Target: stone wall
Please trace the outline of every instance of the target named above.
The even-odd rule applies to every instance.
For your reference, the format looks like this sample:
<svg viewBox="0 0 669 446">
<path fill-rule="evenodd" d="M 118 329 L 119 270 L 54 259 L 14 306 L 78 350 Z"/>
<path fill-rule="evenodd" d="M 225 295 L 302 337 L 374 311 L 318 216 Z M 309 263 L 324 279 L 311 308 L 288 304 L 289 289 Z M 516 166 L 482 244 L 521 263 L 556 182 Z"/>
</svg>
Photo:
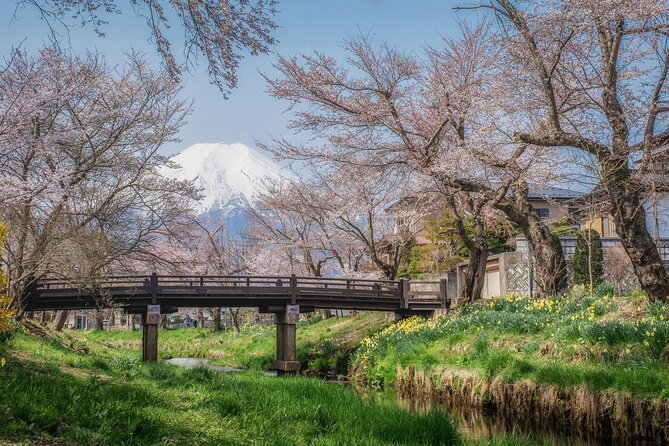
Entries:
<svg viewBox="0 0 669 446">
<path fill-rule="evenodd" d="M 607 237 L 601 239 L 603 248 L 604 260 L 604 280 L 615 284 L 618 288 L 618 292 L 626 292 L 639 286 L 631 265 L 619 238 Z M 514 276 L 517 280 L 507 281 L 514 286 L 507 287 L 507 292 L 516 292 L 522 294 L 529 294 L 530 257 L 529 246 L 526 239 L 518 237 L 516 252 L 518 254 L 517 263 L 507 269 L 507 277 Z M 571 264 L 576 244 L 576 237 L 560 237 L 561 242 L 568 270 L 568 276 L 571 277 Z M 659 251 L 665 265 L 669 268 L 669 239 L 659 239 Z"/>
</svg>

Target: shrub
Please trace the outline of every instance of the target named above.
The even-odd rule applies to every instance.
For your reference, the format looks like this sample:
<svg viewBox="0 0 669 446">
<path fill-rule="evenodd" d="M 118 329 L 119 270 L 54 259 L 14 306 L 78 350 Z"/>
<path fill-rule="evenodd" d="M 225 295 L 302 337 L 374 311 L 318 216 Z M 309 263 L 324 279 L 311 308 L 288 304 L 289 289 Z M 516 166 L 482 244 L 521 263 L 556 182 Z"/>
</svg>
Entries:
<svg viewBox="0 0 669 446">
<path fill-rule="evenodd" d="M 615 285 L 612 284 L 607 282 L 602 282 L 604 283 L 601 283 L 594 289 L 593 294 L 598 297 L 611 296 L 615 295 Z"/>
<path fill-rule="evenodd" d="M 603 272 L 603 252 L 601 240 L 599 234 L 595 231 L 591 229 L 586 229 L 578 234 L 576 242 L 575 250 L 572 261 L 573 275 L 573 283 L 587 286 L 596 287 L 602 282 Z"/>
<path fill-rule="evenodd" d="M 559 236 L 555 234 L 551 234 L 552 242 L 558 256 L 556 260 L 556 264 L 557 270 L 559 275 L 555 279 L 555 285 L 556 289 L 552 291 L 556 294 L 566 289 L 568 285 L 568 281 L 566 263 L 564 256 L 564 252 L 562 246 L 561 241 Z"/>
<path fill-rule="evenodd" d="M 654 302 L 648 304 L 648 312 L 650 316 L 658 320 L 665 321 L 669 321 L 669 304 L 661 302 Z"/>
<path fill-rule="evenodd" d="M 649 303 L 648 295 L 640 288 L 636 288 L 631 291 L 630 295 L 630 299 L 633 305 L 637 307 L 642 307 Z"/>
</svg>

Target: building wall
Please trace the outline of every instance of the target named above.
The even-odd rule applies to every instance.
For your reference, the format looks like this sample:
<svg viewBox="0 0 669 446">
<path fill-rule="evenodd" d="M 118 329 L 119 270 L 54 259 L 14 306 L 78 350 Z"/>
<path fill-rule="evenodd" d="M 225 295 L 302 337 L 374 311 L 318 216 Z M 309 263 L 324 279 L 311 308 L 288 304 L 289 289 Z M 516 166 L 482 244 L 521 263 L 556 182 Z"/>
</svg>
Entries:
<svg viewBox="0 0 669 446">
<path fill-rule="evenodd" d="M 669 194 L 665 193 L 657 193 L 643 204 L 645 213 L 646 227 L 653 238 L 669 238 Z M 616 226 L 611 215 L 607 213 L 597 212 L 593 212 L 592 216 L 585 214 L 581 224 L 582 229 L 590 228 L 596 231 L 604 238 L 617 238 Z"/>
<path fill-rule="evenodd" d="M 644 208 L 646 213 L 646 218 L 647 228 L 652 237 L 669 238 L 669 195 L 665 194 L 658 194 L 653 197 L 644 204 Z"/>
<path fill-rule="evenodd" d="M 628 257 L 624 250 L 621 241 L 618 237 L 604 237 L 601 239 L 603 248 L 604 260 L 604 279 L 613 283 L 618 286 L 618 292 L 627 291 L 639 286 Z M 531 261 L 528 242 L 523 238 L 517 238 L 518 265 L 529 272 Z M 561 243 L 567 264 L 568 271 L 570 274 L 571 266 L 571 262 L 575 251 L 576 237 L 560 237 Z M 658 250 L 665 265 L 669 268 L 669 238 L 660 238 L 658 241 Z M 523 287 L 520 289 L 507 288 L 508 292 L 515 292 L 528 293 L 527 288 Z M 527 281 L 527 287 L 529 287 L 529 278 Z"/>
<path fill-rule="evenodd" d="M 549 213 L 548 217 L 545 221 L 550 225 L 563 218 L 569 215 L 569 207 L 561 203 L 552 201 L 548 201 L 543 199 L 531 199 L 530 202 L 532 206 L 535 210 L 542 209 L 547 209 Z"/>
</svg>

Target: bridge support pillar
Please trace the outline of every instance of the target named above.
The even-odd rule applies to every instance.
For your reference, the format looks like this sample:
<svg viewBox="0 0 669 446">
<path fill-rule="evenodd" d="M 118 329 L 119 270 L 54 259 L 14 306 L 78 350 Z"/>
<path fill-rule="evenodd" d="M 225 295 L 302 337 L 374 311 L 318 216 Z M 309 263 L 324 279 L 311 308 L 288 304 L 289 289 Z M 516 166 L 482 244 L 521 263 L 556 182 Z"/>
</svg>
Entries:
<svg viewBox="0 0 669 446">
<path fill-rule="evenodd" d="M 285 311 L 275 312 L 277 329 L 276 340 L 276 357 L 272 368 L 276 370 L 281 374 L 288 373 L 297 373 L 300 369 L 300 364 L 296 358 L 296 327 L 299 317 L 299 306 L 295 305 L 287 305 Z"/>
<path fill-rule="evenodd" d="M 157 305 L 149 305 L 146 312 L 142 316 L 143 327 L 142 348 L 142 362 L 158 362 L 158 328 L 160 321 L 160 307 Z"/>
</svg>

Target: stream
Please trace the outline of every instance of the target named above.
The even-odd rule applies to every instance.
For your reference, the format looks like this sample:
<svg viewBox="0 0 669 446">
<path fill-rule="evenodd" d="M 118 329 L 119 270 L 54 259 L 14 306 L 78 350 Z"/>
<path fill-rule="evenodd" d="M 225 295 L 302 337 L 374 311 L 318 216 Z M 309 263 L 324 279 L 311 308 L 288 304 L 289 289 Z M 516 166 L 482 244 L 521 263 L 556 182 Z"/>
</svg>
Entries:
<svg viewBox="0 0 669 446">
<path fill-rule="evenodd" d="M 209 363 L 209 359 L 201 358 L 172 358 L 165 361 L 167 363 L 190 369 L 197 368 L 206 368 L 213 371 L 238 373 L 247 371 L 246 369 L 212 365 Z M 264 371 L 264 376 L 277 377 L 277 373 L 273 371 Z"/>
<path fill-rule="evenodd" d="M 398 407 L 409 412 L 426 413 L 435 410 L 445 410 L 466 439 L 486 440 L 496 437 L 512 437 L 532 440 L 538 444 L 561 446 L 600 446 L 617 444 L 614 439 L 584 437 L 575 432 L 570 432 L 568 426 L 548 425 L 538 425 L 528 421 L 532 416 L 525 420 L 520 420 L 508 416 L 492 408 L 472 407 L 466 407 L 430 400 L 411 398 L 403 398 L 393 389 L 379 389 L 344 381 L 331 381 L 335 384 L 347 386 L 369 404 L 380 405 L 390 407 Z M 188 368 L 204 367 L 217 372 L 230 372 L 237 373 L 246 371 L 245 369 L 210 365 L 208 359 L 196 358 L 173 358 L 166 361 L 171 364 Z M 644 441 L 638 441 L 631 443 L 625 443 L 635 446 L 649 446 L 654 443 Z M 276 372 L 265 372 L 266 376 L 277 377 Z"/>
</svg>

